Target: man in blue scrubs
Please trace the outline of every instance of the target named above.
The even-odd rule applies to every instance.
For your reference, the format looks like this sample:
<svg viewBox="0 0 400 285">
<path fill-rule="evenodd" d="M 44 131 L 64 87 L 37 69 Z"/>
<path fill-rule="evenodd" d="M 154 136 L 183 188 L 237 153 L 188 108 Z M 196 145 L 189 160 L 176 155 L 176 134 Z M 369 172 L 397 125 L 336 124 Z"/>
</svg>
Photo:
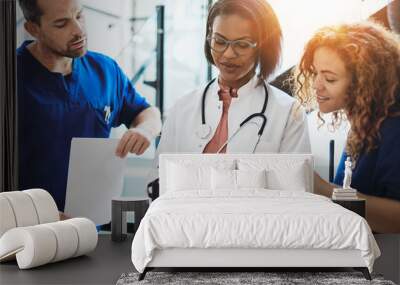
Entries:
<svg viewBox="0 0 400 285">
<path fill-rule="evenodd" d="M 20 0 L 20 5 L 26 19 L 25 29 L 37 40 L 24 42 L 17 50 L 17 57 L 19 125 L 19 189 L 40 187 L 49 191 L 55 200 L 60 211 L 64 210 L 71 138 L 77 137 L 108 138 L 111 128 L 124 124 L 128 127 L 116 150 L 116 155 L 123 157 L 130 153 L 141 155 L 148 147 L 151 141 L 161 130 L 161 121 L 158 109 L 149 105 L 136 91 L 117 63 L 110 58 L 98 53 L 87 51 L 87 38 L 81 3 L 77 0 Z"/>
</svg>

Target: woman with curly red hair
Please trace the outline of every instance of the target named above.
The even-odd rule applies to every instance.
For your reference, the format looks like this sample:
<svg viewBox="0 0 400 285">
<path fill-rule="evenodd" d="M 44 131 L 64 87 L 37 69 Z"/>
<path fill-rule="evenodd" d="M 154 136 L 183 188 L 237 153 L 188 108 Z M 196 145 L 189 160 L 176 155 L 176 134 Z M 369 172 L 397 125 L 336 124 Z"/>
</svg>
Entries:
<svg viewBox="0 0 400 285">
<path fill-rule="evenodd" d="M 367 200 L 367 220 L 375 232 L 400 232 L 400 78 L 400 41 L 398 36 L 375 23 L 364 22 L 360 23 L 326 27 L 319 30 L 307 44 L 296 73 L 296 94 L 304 105 L 312 108 L 317 102 L 320 111 L 319 116 L 323 121 L 321 113 L 333 113 L 332 126 L 338 126 L 345 117 L 350 125 L 345 152 L 340 163 L 344 164 L 347 155 L 353 162 L 354 167 L 351 187 L 358 190 L 358 196 Z M 316 173 L 315 178 L 315 188 L 317 193 L 330 197 L 335 186 L 324 181 Z M 338 171 L 335 181 L 338 185 L 343 180 L 343 171 Z M 343 170 L 341 164 L 338 169 Z"/>
</svg>

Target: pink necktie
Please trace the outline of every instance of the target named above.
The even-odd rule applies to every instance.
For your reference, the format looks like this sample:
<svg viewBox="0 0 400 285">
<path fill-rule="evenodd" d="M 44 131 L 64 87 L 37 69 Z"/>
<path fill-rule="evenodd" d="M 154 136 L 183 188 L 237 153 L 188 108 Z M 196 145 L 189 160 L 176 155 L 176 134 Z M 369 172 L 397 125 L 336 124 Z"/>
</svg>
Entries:
<svg viewBox="0 0 400 285">
<path fill-rule="evenodd" d="M 223 109 L 220 121 L 214 135 L 204 149 L 202 153 L 216 153 L 228 139 L 228 112 L 230 105 L 232 97 L 238 97 L 237 91 L 238 90 L 223 86 L 220 83 L 220 88 L 218 92 L 219 99 L 223 102 Z M 219 153 L 226 153 L 226 146 Z"/>
</svg>

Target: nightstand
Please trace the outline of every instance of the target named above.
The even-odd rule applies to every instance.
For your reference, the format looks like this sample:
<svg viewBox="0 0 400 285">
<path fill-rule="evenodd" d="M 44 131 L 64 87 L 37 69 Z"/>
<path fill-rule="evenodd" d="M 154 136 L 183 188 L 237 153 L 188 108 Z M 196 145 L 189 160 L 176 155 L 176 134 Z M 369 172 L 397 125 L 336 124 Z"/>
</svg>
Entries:
<svg viewBox="0 0 400 285">
<path fill-rule="evenodd" d="M 345 208 L 356 213 L 362 217 L 365 218 L 365 215 L 366 203 L 365 199 L 347 200 L 342 200 L 332 199 L 333 202 L 340 205 Z"/>
<path fill-rule="evenodd" d="M 146 197 L 120 197 L 112 199 L 112 210 L 111 233 L 111 237 L 113 241 L 122 241 L 126 239 L 127 233 L 126 212 L 134 212 L 135 216 L 135 221 L 134 226 L 136 231 L 150 204 L 150 198 Z"/>
</svg>

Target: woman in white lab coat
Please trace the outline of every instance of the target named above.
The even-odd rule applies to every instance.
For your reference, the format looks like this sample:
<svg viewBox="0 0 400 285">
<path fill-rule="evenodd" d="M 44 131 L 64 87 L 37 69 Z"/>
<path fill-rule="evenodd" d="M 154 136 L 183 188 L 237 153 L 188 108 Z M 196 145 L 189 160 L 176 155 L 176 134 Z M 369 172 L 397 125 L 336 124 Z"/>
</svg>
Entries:
<svg viewBox="0 0 400 285">
<path fill-rule="evenodd" d="M 278 20 L 270 5 L 264 0 L 219 0 L 212 7 L 208 15 L 205 48 L 206 57 L 219 71 L 218 77 L 211 83 L 206 86 L 202 86 L 197 90 L 180 99 L 168 113 L 162 132 L 158 153 L 268 153 L 310 153 L 310 146 L 305 114 L 295 99 L 265 82 L 275 69 L 280 60 L 282 35 Z M 240 123 L 253 114 L 258 114 L 241 127 Z"/>
</svg>

